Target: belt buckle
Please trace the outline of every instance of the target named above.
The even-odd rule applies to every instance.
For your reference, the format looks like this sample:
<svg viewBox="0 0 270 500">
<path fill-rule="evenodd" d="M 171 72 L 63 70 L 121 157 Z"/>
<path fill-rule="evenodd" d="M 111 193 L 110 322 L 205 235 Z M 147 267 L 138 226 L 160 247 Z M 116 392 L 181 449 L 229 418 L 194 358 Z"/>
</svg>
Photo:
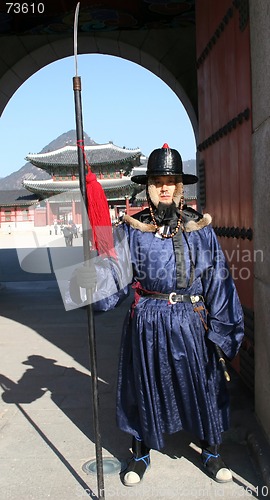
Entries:
<svg viewBox="0 0 270 500">
<path fill-rule="evenodd" d="M 192 304 L 197 304 L 195 303 L 199 302 L 200 298 L 199 295 L 191 295 L 190 298 Z"/>
<path fill-rule="evenodd" d="M 175 297 L 177 294 L 175 292 L 171 292 L 169 295 L 168 303 L 169 302 L 171 304 L 175 304 L 177 301 L 172 298 Z"/>
</svg>

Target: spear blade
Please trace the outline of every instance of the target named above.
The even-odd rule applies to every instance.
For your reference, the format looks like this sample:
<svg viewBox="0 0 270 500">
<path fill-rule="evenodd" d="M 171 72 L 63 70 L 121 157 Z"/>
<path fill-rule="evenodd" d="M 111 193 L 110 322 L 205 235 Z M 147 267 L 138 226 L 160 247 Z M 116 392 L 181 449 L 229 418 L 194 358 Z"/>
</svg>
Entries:
<svg viewBox="0 0 270 500">
<path fill-rule="evenodd" d="M 78 23 L 79 13 L 80 6 L 80 2 L 78 2 L 76 8 L 74 18 L 74 51 L 75 69 L 75 76 L 78 76 L 78 60 L 77 55 L 78 57 L 77 48 L 78 44 L 77 43 Z"/>
</svg>

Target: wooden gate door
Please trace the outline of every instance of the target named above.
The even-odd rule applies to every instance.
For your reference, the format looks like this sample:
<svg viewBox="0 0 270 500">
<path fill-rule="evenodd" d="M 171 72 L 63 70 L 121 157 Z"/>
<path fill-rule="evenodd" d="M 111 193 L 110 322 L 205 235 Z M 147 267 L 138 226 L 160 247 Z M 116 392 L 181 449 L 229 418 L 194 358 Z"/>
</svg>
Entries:
<svg viewBox="0 0 270 500">
<path fill-rule="evenodd" d="M 199 142 L 198 147 L 200 186 L 200 198 L 203 211 L 211 214 L 213 218 L 213 225 L 226 256 L 241 299 L 245 314 L 246 334 L 240 353 L 234 365 L 248 386 L 253 390 L 254 358 L 253 325 L 253 261 L 260 255 L 254 256 L 253 245 L 252 169 L 251 146 L 252 127 L 251 116 L 251 89 L 248 0 L 199 0 L 196 4 L 197 70 L 198 78 Z"/>
</svg>

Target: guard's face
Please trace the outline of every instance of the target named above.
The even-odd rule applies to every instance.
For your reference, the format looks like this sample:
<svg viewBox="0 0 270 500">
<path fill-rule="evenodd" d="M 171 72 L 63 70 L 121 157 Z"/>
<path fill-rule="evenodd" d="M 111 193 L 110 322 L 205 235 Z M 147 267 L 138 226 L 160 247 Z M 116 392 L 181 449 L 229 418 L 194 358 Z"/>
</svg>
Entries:
<svg viewBox="0 0 270 500">
<path fill-rule="evenodd" d="M 163 176 L 155 177 L 154 180 L 154 184 L 156 188 L 159 201 L 165 204 L 171 204 L 173 200 L 173 197 L 176 185 L 176 180 L 175 176 L 167 175 L 168 176 Z"/>
</svg>

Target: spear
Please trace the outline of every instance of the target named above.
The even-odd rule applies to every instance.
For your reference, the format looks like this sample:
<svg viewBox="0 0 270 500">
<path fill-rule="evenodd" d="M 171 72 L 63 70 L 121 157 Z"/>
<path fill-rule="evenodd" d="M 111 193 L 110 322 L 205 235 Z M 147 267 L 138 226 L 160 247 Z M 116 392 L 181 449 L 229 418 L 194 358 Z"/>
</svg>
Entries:
<svg viewBox="0 0 270 500">
<path fill-rule="evenodd" d="M 83 247 L 85 264 L 89 265 L 91 256 L 89 232 L 89 221 L 87 216 L 88 208 L 88 203 L 86 191 L 85 168 L 84 141 L 81 96 L 81 79 L 78 75 L 77 50 L 77 43 L 78 21 L 80 3 L 78 3 L 75 11 L 74 26 L 74 45 L 75 67 L 75 75 L 73 78 L 73 85 L 75 108 L 77 145 L 78 155 L 80 189 L 86 210 L 82 210 Z M 93 309 L 91 297 L 93 292 L 90 288 L 86 290 L 87 298 L 87 317 L 89 344 L 91 368 L 92 391 L 93 409 L 93 415 L 95 442 L 97 473 L 98 499 L 105 498 L 104 491 L 104 483 L 102 453 L 101 437 L 99 425 L 99 403 L 96 348 L 95 330 Z"/>
</svg>

